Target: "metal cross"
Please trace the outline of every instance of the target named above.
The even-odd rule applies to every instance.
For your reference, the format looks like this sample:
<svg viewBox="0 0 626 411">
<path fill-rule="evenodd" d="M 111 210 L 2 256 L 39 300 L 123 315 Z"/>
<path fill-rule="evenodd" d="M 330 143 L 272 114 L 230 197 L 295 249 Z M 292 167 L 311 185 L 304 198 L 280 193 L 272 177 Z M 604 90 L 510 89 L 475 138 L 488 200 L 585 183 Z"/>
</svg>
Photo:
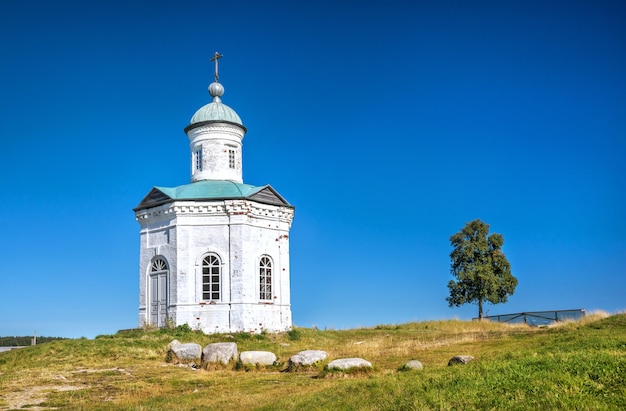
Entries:
<svg viewBox="0 0 626 411">
<path fill-rule="evenodd" d="M 215 82 L 218 82 L 218 60 L 224 56 L 222 55 L 221 55 L 217 52 L 216 51 L 214 57 L 211 58 L 210 61 L 215 61 L 215 75 L 214 73 L 215 78 Z"/>
</svg>

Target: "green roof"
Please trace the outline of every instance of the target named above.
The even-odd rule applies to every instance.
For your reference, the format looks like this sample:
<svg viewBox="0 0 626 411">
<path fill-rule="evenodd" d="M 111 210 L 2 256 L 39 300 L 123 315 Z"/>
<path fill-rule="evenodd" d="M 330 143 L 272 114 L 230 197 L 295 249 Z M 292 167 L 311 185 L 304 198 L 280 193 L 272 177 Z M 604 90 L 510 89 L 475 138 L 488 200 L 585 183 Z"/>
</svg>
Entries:
<svg viewBox="0 0 626 411">
<path fill-rule="evenodd" d="M 223 180 L 205 180 L 175 187 L 154 187 L 135 209 L 135 211 L 156 206 L 178 200 L 199 201 L 223 200 L 228 199 L 248 199 L 266 204 L 281 205 L 293 207 L 269 185 L 261 186 L 252 186 L 252 185 Z"/>
<path fill-rule="evenodd" d="M 220 121 L 232 123 L 243 126 L 242 120 L 234 110 L 225 104 L 215 101 L 214 101 L 198 109 L 190 121 L 190 126 L 195 124 L 207 122 L 215 122 Z"/>
<path fill-rule="evenodd" d="M 216 77 L 216 81 L 209 86 L 209 94 L 213 97 L 213 101 L 197 110 L 191 119 L 189 124 L 185 129 L 186 134 L 191 129 L 204 124 L 218 122 L 224 122 L 237 125 L 244 129 L 244 133 L 247 131 L 243 124 L 241 119 L 235 111 L 221 101 L 221 97 L 224 93 L 224 87 L 218 82 Z"/>
<path fill-rule="evenodd" d="M 173 199 L 200 199 L 223 198 L 245 197 L 261 189 L 251 185 L 220 180 L 218 181 L 201 181 L 172 188 L 168 187 L 155 187 Z"/>
</svg>

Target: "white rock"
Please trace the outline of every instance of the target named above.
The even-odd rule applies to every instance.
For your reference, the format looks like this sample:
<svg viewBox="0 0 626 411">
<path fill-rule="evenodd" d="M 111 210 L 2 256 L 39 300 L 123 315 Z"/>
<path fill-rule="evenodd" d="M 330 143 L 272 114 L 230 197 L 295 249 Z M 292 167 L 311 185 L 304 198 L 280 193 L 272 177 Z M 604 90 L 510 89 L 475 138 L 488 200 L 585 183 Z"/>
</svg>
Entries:
<svg viewBox="0 0 626 411">
<path fill-rule="evenodd" d="M 277 358 L 275 354 L 271 352 L 263 351 L 245 351 L 240 354 L 240 359 L 243 365 L 272 365 L 276 362 Z"/>
<path fill-rule="evenodd" d="M 313 365 L 317 363 L 326 359 L 328 355 L 325 351 L 317 350 L 305 350 L 298 353 L 290 357 L 289 361 L 290 365 L 300 365 L 304 366 Z"/>
<path fill-rule="evenodd" d="M 343 359 L 339 359 L 331 361 L 327 366 L 330 369 L 334 369 L 347 370 L 351 368 L 371 368 L 373 364 L 361 358 L 345 358 Z"/>
<path fill-rule="evenodd" d="M 179 343 L 174 345 L 169 348 L 167 355 L 167 361 L 175 363 L 187 363 L 201 360 L 202 347 L 198 344 L 194 343 L 187 343 L 183 344 Z"/>
<path fill-rule="evenodd" d="M 408 361 L 404 366 L 405 369 L 410 369 L 419 370 L 423 369 L 423 365 L 420 361 L 416 360 L 410 360 L 412 361 Z"/>
<path fill-rule="evenodd" d="M 469 362 L 474 360 L 474 357 L 467 355 L 458 355 L 451 358 L 448 363 L 448 366 L 450 366 L 458 364 L 468 364 Z"/>
<path fill-rule="evenodd" d="M 202 353 L 202 359 L 203 363 L 221 363 L 226 365 L 232 360 L 236 360 L 238 352 L 237 344 L 233 342 L 223 342 L 219 343 L 208 344 L 203 350 Z"/>
</svg>

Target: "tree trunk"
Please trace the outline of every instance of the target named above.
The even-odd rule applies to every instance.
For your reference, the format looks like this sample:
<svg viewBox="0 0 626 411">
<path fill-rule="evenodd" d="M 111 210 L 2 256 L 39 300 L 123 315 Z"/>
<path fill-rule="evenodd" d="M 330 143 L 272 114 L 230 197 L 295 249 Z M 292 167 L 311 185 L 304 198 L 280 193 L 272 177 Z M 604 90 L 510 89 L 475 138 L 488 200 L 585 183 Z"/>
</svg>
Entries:
<svg viewBox="0 0 626 411">
<path fill-rule="evenodd" d="M 479 311 L 478 316 L 479 320 L 482 320 L 483 316 L 483 304 L 482 300 L 479 299 L 478 302 L 478 307 Z"/>
</svg>

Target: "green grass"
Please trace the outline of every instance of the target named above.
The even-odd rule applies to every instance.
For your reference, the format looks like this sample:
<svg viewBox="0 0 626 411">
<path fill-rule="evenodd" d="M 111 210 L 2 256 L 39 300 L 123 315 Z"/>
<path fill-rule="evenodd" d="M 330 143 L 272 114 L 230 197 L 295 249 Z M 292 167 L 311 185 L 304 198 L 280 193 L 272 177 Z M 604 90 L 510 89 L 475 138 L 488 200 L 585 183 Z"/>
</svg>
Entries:
<svg viewBox="0 0 626 411">
<path fill-rule="evenodd" d="M 543 329 L 484 322 L 442 321 L 378 326 L 374 328 L 336 331 L 299 328 L 289 333 L 256 335 L 240 334 L 211 336 L 185 329 L 149 331 L 134 330 L 94 339 L 56 341 L 0 354 L 0 409 L 37 406 L 64 409 L 190 410 L 194 409 L 329 410 L 516 409 L 576 409 L 615 410 L 626 409 L 626 314 L 605 317 L 591 316 L 584 321 Z M 276 353 L 281 366 L 238 369 L 234 365 L 210 371 L 194 370 L 165 363 L 166 346 L 173 339 L 205 345 L 212 342 L 236 341 L 240 350 L 268 350 Z M 344 357 L 362 357 L 374 365 L 373 371 L 354 373 L 327 373 L 323 364 L 298 372 L 284 372 L 289 356 L 305 349 L 321 349 L 329 352 L 329 360 Z M 473 355 L 477 360 L 467 365 L 448 367 L 447 360 L 457 354 Z M 421 360 L 424 370 L 398 371 L 410 359 Z"/>
</svg>

